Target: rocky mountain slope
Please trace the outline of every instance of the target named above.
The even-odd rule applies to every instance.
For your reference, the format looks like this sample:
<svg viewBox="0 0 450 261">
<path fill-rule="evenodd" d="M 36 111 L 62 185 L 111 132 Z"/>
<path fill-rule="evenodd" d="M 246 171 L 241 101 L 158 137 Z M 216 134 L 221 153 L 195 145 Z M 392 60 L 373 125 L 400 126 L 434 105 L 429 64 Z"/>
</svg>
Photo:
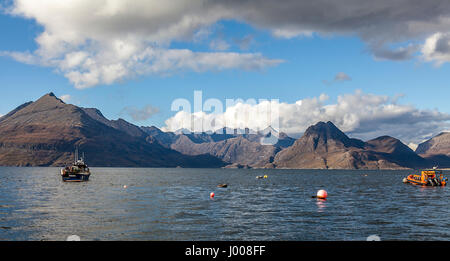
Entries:
<svg viewBox="0 0 450 261">
<path fill-rule="evenodd" d="M 446 168 L 450 168 L 450 132 L 444 132 L 418 145 L 417 150 L 416 148 L 416 153 L 425 158 L 435 166 Z"/>
<path fill-rule="evenodd" d="M 259 142 L 251 141 L 242 136 L 235 137 L 218 141 L 195 143 L 187 135 L 180 135 L 172 145 L 171 143 L 171 148 L 187 155 L 198 155 L 207 153 L 221 159 L 225 162 L 231 164 L 235 163 L 252 167 L 263 167 L 269 162 L 273 161 L 273 158 L 280 149 L 278 147 L 270 145 L 261 145 Z"/>
<path fill-rule="evenodd" d="M 283 150 L 276 155 L 273 163 L 275 167 L 281 168 L 344 169 L 394 169 L 423 167 L 428 165 L 427 161 L 419 156 L 405 145 L 395 138 L 384 136 L 366 142 L 356 139 L 351 139 L 341 131 L 331 122 L 320 122 L 315 125 L 308 128 L 302 137 L 296 141 L 292 146 Z"/>
<path fill-rule="evenodd" d="M 259 133 L 247 130 L 242 132 L 231 130 L 224 128 L 221 133 L 189 133 L 177 132 L 178 134 L 170 132 L 164 132 L 153 126 L 151 127 L 141 127 L 147 134 L 161 144 L 165 146 L 187 155 L 195 155 L 208 154 L 216 157 L 231 165 L 231 167 L 237 166 L 256 167 L 264 167 L 273 161 L 274 157 L 280 150 L 293 144 L 295 140 L 283 133 L 278 134 L 275 130 L 269 128 Z M 272 137 L 278 137 L 277 141 Z M 274 141 L 275 144 L 271 144 L 270 141 Z"/>
<path fill-rule="evenodd" d="M 416 153 L 426 155 L 424 154 L 433 155 L 440 155 L 438 154 L 446 155 L 450 156 L 450 132 L 444 132 L 418 145 L 417 150 L 416 148 Z"/>
<path fill-rule="evenodd" d="M 164 147 L 157 143 L 147 142 L 140 134 L 145 134 L 139 128 L 122 120 L 110 121 L 104 118 L 98 110 L 80 108 L 74 105 L 66 104 L 52 93 L 48 93 L 36 101 L 23 104 L 0 119 L 0 165 L 7 166 L 60 166 L 71 162 L 73 158 L 73 152 L 76 145 L 87 154 L 88 164 L 92 166 L 173 167 L 220 167 L 224 165 L 222 161 L 210 155 L 188 156 Z"/>
</svg>

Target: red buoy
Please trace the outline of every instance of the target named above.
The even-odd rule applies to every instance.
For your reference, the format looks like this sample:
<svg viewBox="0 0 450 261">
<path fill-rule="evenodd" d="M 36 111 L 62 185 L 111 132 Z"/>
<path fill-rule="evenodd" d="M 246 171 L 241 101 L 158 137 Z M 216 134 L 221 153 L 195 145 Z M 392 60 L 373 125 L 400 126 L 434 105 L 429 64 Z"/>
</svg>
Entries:
<svg viewBox="0 0 450 261">
<path fill-rule="evenodd" d="M 317 198 L 322 199 L 326 199 L 327 197 L 327 192 L 324 190 L 319 190 L 317 193 Z"/>
<path fill-rule="evenodd" d="M 212 192 L 210 194 L 210 198 L 214 198 L 215 194 L 216 193 Z"/>
</svg>

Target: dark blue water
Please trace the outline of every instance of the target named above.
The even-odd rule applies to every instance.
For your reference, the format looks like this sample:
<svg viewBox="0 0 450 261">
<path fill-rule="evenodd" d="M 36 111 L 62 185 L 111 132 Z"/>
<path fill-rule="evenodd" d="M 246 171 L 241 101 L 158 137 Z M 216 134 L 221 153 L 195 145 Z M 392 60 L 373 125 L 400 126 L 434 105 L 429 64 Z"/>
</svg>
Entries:
<svg viewBox="0 0 450 261">
<path fill-rule="evenodd" d="M 14 168 L 0 167 L 0 240 L 64 240 L 70 235 L 78 235 L 83 240 L 364 240 L 371 235 L 377 235 L 383 240 L 450 240 L 450 230 L 449 187 L 424 188 L 401 183 L 409 171 L 346 171 L 324 170 L 257 170 L 213 169 L 139 169 L 117 168 L 92 168 L 91 181 L 84 183 L 64 183 L 60 180 L 58 168 Z M 320 189 L 327 189 L 329 196 L 327 202 L 311 198 Z M 229 183 L 228 188 L 216 188 L 218 183 Z M 268 179 L 254 179 L 259 175 L 268 175 Z M 215 192 L 215 199 L 209 199 L 210 192 Z"/>
</svg>

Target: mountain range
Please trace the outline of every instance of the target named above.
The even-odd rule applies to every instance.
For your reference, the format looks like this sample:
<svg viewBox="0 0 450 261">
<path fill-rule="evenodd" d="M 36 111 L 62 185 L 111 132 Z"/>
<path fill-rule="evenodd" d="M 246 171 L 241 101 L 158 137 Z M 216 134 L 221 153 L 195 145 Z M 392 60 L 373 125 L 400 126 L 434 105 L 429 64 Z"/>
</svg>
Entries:
<svg viewBox="0 0 450 261">
<path fill-rule="evenodd" d="M 293 145 L 277 154 L 273 163 L 275 167 L 288 168 L 309 168 L 332 169 L 394 169 L 427 167 L 429 163 L 400 141 L 392 137 L 384 136 L 365 142 L 361 140 L 350 138 L 341 131 L 331 122 L 319 122 L 316 125 L 309 127 L 301 138 L 295 141 Z"/>
<path fill-rule="evenodd" d="M 246 130 L 232 130 L 224 128 L 222 133 L 189 133 L 185 131 L 165 132 L 154 126 L 137 126 L 122 119 L 109 120 L 96 108 L 84 108 L 65 103 L 50 92 L 36 101 L 24 103 L 0 118 L 0 166 L 62 166 L 72 162 L 74 148 L 79 147 L 80 151 L 85 151 L 89 166 L 131 167 L 149 167 L 270 168 L 341 169 L 394 169 L 425 168 L 433 166 L 450 167 L 450 133 L 442 133 L 418 146 L 415 152 L 396 138 L 384 136 L 367 141 L 350 138 L 331 122 L 321 122 L 309 127 L 300 139 L 295 139 L 270 127 L 258 132 Z"/>
<path fill-rule="evenodd" d="M 149 167 L 220 167 L 226 164 L 219 159 L 209 155 L 188 156 L 167 148 L 156 142 L 148 142 L 144 136 L 139 136 L 139 128 L 122 120 L 108 121 L 97 109 L 86 109 L 65 103 L 56 97 L 53 93 L 49 93 L 34 102 L 25 103 L 4 116 L 0 118 L 0 165 L 7 166 L 61 166 L 73 161 L 73 153 L 75 146 L 79 147 L 80 151 L 84 151 L 90 165 L 97 166 L 132 167 L 136 166 Z"/>
</svg>

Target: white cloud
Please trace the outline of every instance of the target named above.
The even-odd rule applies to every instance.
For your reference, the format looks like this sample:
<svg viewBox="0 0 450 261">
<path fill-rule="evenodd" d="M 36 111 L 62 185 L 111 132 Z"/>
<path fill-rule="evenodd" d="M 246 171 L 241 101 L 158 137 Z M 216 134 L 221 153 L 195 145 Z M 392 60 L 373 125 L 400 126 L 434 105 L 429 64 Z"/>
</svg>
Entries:
<svg viewBox="0 0 450 261">
<path fill-rule="evenodd" d="M 321 121 L 332 121 L 343 131 L 355 137 L 367 140 L 373 138 L 384 135 L 388 135 L 398 138 L 407 143 L 419 143 L 430 136 L 435 135 L 444 129 L 449 127 L 450 115 L 434 110 L 420 110 L 411 105 L 403 105 L 397 104 L 396 97 L 381 96 L 372 94 L 366 94 L 358 91 L 352 94 L 339 95 L 335 104 L 324 104 L 328 97 L 324 93 L 317 98 L 307 98 L 291 103 L 272 103 L 279 113 L 279 126 L 281 131 L 291 134 L 303 133 L 309 126 Z M 239 103 L 227 108 L 223 113 L 215 114 L 202 112 L 190 113 L 180 111 L 170 118 L 166 120 L 164 129 L 174 131 L 182 128 L 191 129 L 191 121 L 196 122 L 197 126 L 201 126 L 201 122 L 212 122 L 214 118 L 217 126 L 203 131 L 216 130 L 226 125 L 231 128 L 239 128 L 248 127 L 255 130 L 261 130 L 267 127 L 267 114 L 263 113 L 267 103 L 249 104 Z"/>
<path fill-rule="evenodd" d="M 249 24 L 256 28 L 270 31 L 274 37 L 285 38 L 316 35 L 328 36 L 339 35 L 354 35 L 366 42 L 376 59 L 403 60 L 413 58 L 422 42 L 428 37 L 422 49 L 424 61 L 449 62 L 449 53 L 446 49 L 450 25 L 450 1 L 427 1 L 401 0 L 397 1 L 381 0 L 372 2 L 349 0 L 334 1 L 328 0 L 318 0 L 311 4 L 307 1 L 287 0 L 282 4 L 274 0 L 260 2 L 236 0 L 224 1 L 202 0 L 173 0 L 169 1 L 147 0 L 124 1 L 120 0 L 65 0 L 14 0 L 12 5 L 7 7 L 9 14 L 35 20 L 44 30 L 36 39 L 38 49 L 21 52 L 1 50 L 0 55 L 9 56 L 21 62 L 55 68 L 66 77 L 79 89 L 100 84 L 111 84 L 128 78 L 150 73 L 166 75 L 174 72 L 169 65 L 174 65 L 175 70 L 191 70 L 195 71 L 252 68 L 258 69 L 279 64 L 281 60 L 266 58 L 261 54 L 249 53 L 215 52 L 199 53 L 188 50 L 170 48 L 173 41 L 187 41 L 194 42 L 204 40 L 209 36 L 208 28 L 223 20 L 235 20 Z M 214 40 L 211 44 L 212 49 L 221 51 L 228 50 L 228 43 Z M 235 61 L 224 66 L 219 63 L 225 59 Z M 203 63 L 197 64 L 197 57 L 203 57 Z M 205 67 L 205 56 L 210 60 Z"/>
<path fill-rule="evenodd" d="M 27 64 L 37 64 L 39 63 L 39 59 L 34 55 L 27 52 L 16 52 L 0 51 L 0 56 L 8 56 L 19 62 L 21 62 Z"/>
<path fill-rule="evenodd" d="M 426 39 L 425 43 L 422 48 L 421 53 L 422 51 L 422 57 L 425 61 L 434 62 L 438 66 L 439 66 L 446 62 L 450 62 L 450 33 L 435 33 Z"/>
<path fill-rule="evenodd" d="M 407 145 L 407 146 L 414 151 L 417 149 L 418 145 L 419 144 L 413 143 L 412 142 Z"/>
<path fill-rule="evenodd" d="M 282 38 L 290 39 L 296 37 L 303 36 L 310 37 L 313 35 L 313 31 L 304 30 L 294 29 L 275 29 L 271 31 L 273 32 L 272 33 L 275 37 Z"/>
<path fill-rule="evenodd" d="M 206 5 L 207 1 L 174 0 L 170 1 L 137 1 L 99 0 L 94 2 L 86 0 L 69 1 L 43 0 L 38 3 L 33 0 L 16 0 L 10 10 L 10 14 L 33 19 L 45 29 L 36 39 L 38 49 L 33 52 L 12 52 L 2 51 L 0 55 L 9 56 L 20 62 L 56 68 L 61 73 L 77 88 L 85 88 L 101 84 L 110 84 L 136 76 L 150 74 L 167 75 L 184 70 L 196 71 L 236 69 L 259 70 L 279 64 L 283 60 L 267 58 L 258 53 L 208 52 L 196 52 L 186 49 L 170 49 L 171 41 L 193 41 L 195 37 L 204 35 L 207 27 L 221 19 L 231 17 L 231 11 L 219 5 Z M 222 40 L 211 43 L 214 50 L 225 51 L 229 46 Z"/>
<path fill-rule="evenodd" d="M 48 61 L 43 57 L 15 52 L 8 55 L 19 61 L 31 64 L 39 64 L 58 68 L 71 83 L 76 87 L 80 89 L 94 86 L 100 84 L 111 84 L 131 77 L 150 74 L 167 75 L 185 70 L 191 70 L 197 72 L 201 72 L 209 70 L 223 70 L 232 69 L 255 70 L 262 70 L 268 67 L 278 65 L 284 61 L 280 59 L 269 59 L 258 53 L 213 52 L 194 52 L 188 49 L 168 49 L 152 47 L 140 48 L 136 48 L 128 43 L 117 41 L 115 46 L 107 46 L 103 45 L 102 51 L 88 53 L 84 51 L 78 51 L 70 52 L 59 58 L 54 58 Z M 99 44 L 98 49 L 101 49 Z"/>
<path fill-rule="evenodd" d="M 62 94 L 59 98 L 66 103 L 67 103 L 72 99 L 71 95 L 67 94 L 63 95 Z"/>
<path fill-rule="evenodd" d="M 227 50 L 231 47 L 230 46 L 225 40 L 221 39 L 215 39 L 211 41 L 209 46 L 211 50 L 223 51 Z"/>
</svg>

